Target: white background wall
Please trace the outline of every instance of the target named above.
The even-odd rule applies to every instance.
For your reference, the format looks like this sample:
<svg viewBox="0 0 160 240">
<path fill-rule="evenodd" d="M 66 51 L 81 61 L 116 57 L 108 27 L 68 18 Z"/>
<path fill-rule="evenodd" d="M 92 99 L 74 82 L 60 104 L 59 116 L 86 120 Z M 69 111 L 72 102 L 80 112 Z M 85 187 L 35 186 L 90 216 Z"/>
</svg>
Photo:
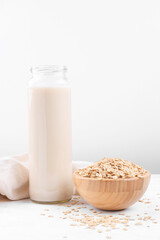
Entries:
<svg viewBox="0 0 160 240">
<path fill-rule="evenodd" d="M 69 69 L 68 76 L 71 80 L 72 88 L 73 141 L 73 160 L 82 160 L 97 161 L 104 156 L 115 157 L 121 157 L 139 164 L 154 173 L 160 173 L 160 42 L 160 1 L 135 0 L 131 1 L 83 0 L 79 1 L 73 0 L 4 0 L 0 0 L 0 156 L 15 154 L 27 151 L 28 145 L 28 116 L 27 93 L 27 83 L 30 76 L 29 70 L 31 65 L 48 64 L 66 64 Z"/>
</svg>

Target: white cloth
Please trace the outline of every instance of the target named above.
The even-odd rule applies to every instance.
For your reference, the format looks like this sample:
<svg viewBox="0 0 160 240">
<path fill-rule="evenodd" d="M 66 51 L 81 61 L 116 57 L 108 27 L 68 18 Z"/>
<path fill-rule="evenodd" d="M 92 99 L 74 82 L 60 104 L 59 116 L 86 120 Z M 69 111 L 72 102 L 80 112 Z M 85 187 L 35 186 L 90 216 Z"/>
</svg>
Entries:
<svg viewBox="0 0 160 240">
<path fill-rule="evenodd" d="M 5 196 L 11 200 L 17 200 L 27 198 L 29 197 L 29 165 L 28 154 L 22 154 L 24 155 L 13 156 L 2 158 L 0 160 L 0 194 Z M 83 168 L 91 164 L 91 162 L 81 161 L 75 161 L 73 162 L 72 163 L 72 172 L 73 172 L 80 168 Z M 73 191 L 74 195 L 76 191 L 74 187 Z"/>
</svg>

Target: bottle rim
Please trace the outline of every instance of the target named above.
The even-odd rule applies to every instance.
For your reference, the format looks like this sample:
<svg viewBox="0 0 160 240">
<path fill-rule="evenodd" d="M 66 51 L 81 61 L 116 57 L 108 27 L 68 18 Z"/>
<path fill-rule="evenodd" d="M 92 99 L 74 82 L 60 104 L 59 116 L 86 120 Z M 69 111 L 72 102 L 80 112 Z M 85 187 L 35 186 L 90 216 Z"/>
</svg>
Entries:
<svg viewBox="0 0 160 240">
<path fill-rule="evenodd" d="M 64 65 L 38 65 L 40 66 L 35 66 L 31 67 L 30 72 L 31 70 L 32 75 L 34 73 L 42 73 L 46 74 L 49 73 L 47 74 L 52 73 L 65 72 L 67 71 L 67 67 Z"/>
</svg>

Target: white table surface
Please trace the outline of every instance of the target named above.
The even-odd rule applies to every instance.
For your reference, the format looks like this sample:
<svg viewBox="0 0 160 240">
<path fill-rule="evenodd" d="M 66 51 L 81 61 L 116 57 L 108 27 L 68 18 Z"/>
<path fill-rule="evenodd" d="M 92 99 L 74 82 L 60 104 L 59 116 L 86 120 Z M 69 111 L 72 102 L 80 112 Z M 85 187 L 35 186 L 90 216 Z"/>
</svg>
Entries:
<svg viewBox="0 0 160 240">
<path fill-rule="evenodd" d="M 79 218 L 83 212 L 93 216 L 93 214 L 89 209 L 94 208 L 85 203 L 85 204 L 77 206 L 77 207 L 82 206 L 87 208 L 80 208 L 78 213 L 72 212 L 66 215 L 66 219 L 63 219 L 64 215 L 63 211 L 68 211 L 72 208 L 76 208 L 76 206 L 69 207 L 61 205 L 42 205 L 33 203 L 29 199 L 17 201 L 10 201 L 0 195 L 0 239 L 9 240 L 33 240 L 31 239 L 42 240 L 78 239 L 90 239 L 94 240 L 101 239 L 112 239 L 119 240 L 123 239 L 138 240 L 160 240 L 160 209 L 160 185 L 160 175 L 152 175 L 150 184 L 145 194 L 142 198 L 145 202 L 138 202 L 126 210 L 113 212 L 103 211 L 101 215 L 108 215 L 112 214 L 113 216 L 124 217 L 124 216 L 118 214 L 121 213 L 132 216 L 129 218 L 137 220 L 129 221 L 129 227 L 126 227 L 127 231 L 123 230 L 124 226 L 118 224 L 116 229 L 111 229 L 111 231 L 107 232 L 105 227 L 98 225 L 95 229 L 91 229 L 86 226 L 79 226 L 79 223 L 76 223 L 68 217 L 74 214 L 79 214 Z M 138 220 L 139 217 L 144 217 L 146 216 L 151 216 L 153 220 L 144 221 L 142 220 Z M 142 222 L 142 225 L 135 225 L 136 222 Z M 80 198 L 79 203 L 84 202 Z M 100 234 L 97 230 L 98 229 L 102 231 Z M 72 226 L 72 224 L 77 224 L 77 226 Z M 98 212 L 100 210 L 94 209 Z M 44 210 L 48 208 L 48 211 Z M 138 213 L 141 216 L 137 216 Z M 51 217 L 47 216 L 51 215 Z"/>
</svg>

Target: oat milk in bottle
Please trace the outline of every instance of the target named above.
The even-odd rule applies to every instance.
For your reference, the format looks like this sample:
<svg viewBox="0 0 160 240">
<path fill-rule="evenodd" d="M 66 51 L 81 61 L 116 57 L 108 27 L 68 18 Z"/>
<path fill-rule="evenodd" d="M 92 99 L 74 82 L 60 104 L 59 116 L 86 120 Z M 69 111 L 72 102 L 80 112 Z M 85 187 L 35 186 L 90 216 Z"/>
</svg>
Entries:
<svg viewBox="0 0 160 240">
<path fill-rule="evenodd" d="M 70 85 L 66 77 L 66 68 L 62 66 L 44 66 L 32 68 L 32 78 L 29 84 L 29 159 L 30 163 L 29 174 L 29 190 L 31 199 L 36 202 L 49 203 L 64 202 L 70 200 L 72 196 L 72 165 L 71 161 L 72 156 L 71 143 L 71 92 Z"/>
</svg>

